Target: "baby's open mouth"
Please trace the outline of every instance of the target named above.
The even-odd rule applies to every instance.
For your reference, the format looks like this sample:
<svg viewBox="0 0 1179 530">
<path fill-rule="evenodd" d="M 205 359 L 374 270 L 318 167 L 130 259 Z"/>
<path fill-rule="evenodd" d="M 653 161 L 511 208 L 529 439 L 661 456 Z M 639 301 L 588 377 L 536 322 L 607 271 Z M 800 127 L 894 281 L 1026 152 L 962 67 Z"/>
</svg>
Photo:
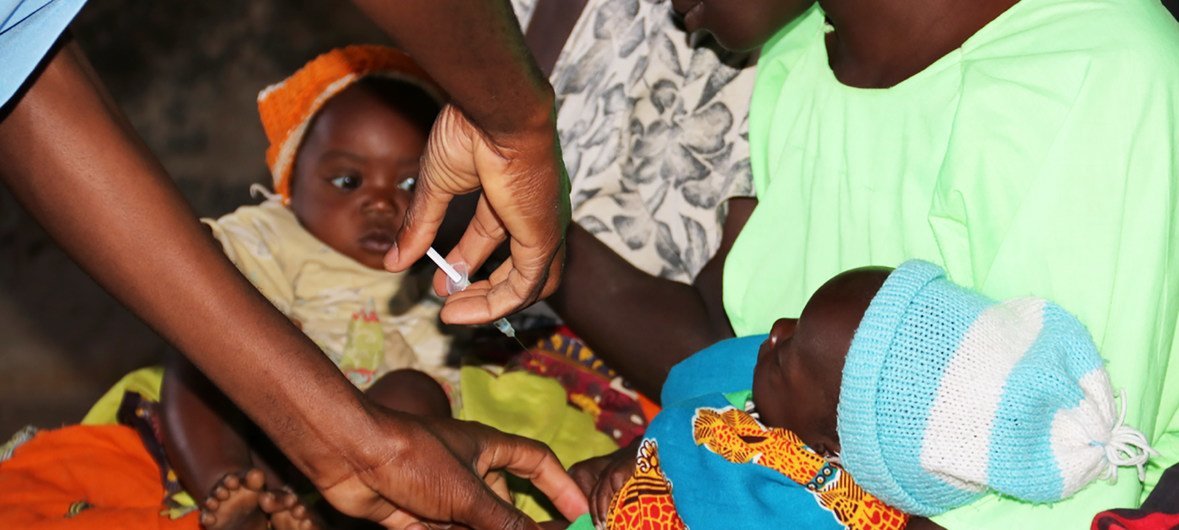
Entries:
<svg viewBox="0 0 1179 530">
<path fill-rule="evenodd" d="M 368 232 L 359 239 L 359 243 L 362 249 L 368 252 L 383 254 L 388 252 L 395 242 L 395 235 L 391 232 L 383 230 L 374 230 Z"/>
</svg>

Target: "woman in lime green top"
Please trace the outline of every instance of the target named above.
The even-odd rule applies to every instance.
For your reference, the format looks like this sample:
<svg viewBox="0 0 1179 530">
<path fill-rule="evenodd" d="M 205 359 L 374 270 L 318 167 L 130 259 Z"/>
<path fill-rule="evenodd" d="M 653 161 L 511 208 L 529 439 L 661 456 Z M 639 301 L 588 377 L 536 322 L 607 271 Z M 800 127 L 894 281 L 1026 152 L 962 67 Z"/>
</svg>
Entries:
<svg viewBox="0 0 1179 530">
<path fill-rule="evenodd" d="M 1032 294 L 1053 299 L 1079 316 L 1098 342 L 1115 385 L 1126 390 L 1128 423 L 1140 425 L 1160 452 L 1144 486 L 1130 473 L 1113 485 L 1099 482 L 1056 506 L 1034 506 L 992 496 L 936 519 L 948 528 L 1082 528 L 1099 509 L 1135 505 L 1179 454 L 1179 363 L 1168 362 L 1179 341 L 1175 333 L 1179 310 L 1179 26 L 1157 0 L 927 0 L 747 0 L 675 0 L 689 29 L 707 29 L 729 48 L 763 47 L 750 115 L 753 174 L 759 202 L 730 249 L 723 245 L 713 266 L 723 261 L 723 313 L 736 336 L 767 332 L 776 318 L 795 315 L 822 281 L 843 270 L 868 265 L 894 265 L 914 257 L 942 264 L 956 282 L 1001 299 Z M 693 293 L 678 293 L 661 326 L 600 327 L 609 341 L 584 334 L 591 345 L 633 343 L 629 348 L 598 348 L 604 357 L 667 366 L 692 352 L 657 347 L 648 337 L 672 332 L 701 341 L 721 339 L 729 330 L 717 325 L 676 326 L 717 315 L 718 286 L 698 283 Z M 671 289 L 607 266 L 589 275 L 569 269 L 565 290 L 584 282 L 605 298 L 615 291 L 612 282 L 646 294 L 640 314 L 661 305 L 654 295 Z M 657 388 L 662 381 L 639 381 L 646 388 Z"/>
</svg>

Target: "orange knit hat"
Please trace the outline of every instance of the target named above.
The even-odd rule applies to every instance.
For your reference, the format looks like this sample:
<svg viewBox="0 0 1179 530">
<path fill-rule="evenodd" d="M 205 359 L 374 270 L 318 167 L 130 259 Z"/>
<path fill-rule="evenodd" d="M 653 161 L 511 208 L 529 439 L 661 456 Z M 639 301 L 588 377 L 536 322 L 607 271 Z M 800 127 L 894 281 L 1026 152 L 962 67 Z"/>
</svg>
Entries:
<svg viewBox="0 0 1179 530">
<path fill-rule="evenodd" d="M 261 120 L 270 144 L 266 153 L 267 162 L 272 174 L 275 192 L 289 202 L 290 176 L 295 157 L 311 120 L 327 101 L 361 79 L 371 76 L 392 78 L 417 86 L 440 103 L 445 102 L 444 91 L 410 57 L 395 49 L 376 45 L 354 45 L 332 50 L 315 58 L 285 80 L 264 89 L 258 96 L 258 104 Z"/>
</svg>

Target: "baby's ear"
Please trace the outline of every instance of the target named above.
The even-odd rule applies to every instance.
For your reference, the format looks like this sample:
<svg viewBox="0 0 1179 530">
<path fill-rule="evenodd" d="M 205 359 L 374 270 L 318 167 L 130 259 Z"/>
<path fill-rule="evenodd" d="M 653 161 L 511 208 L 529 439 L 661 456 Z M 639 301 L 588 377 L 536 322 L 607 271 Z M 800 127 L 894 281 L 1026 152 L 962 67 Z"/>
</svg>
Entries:
<svg viewBox="0 0 1179 530">
<path fill-rule="evenodd" d="M 794 333 L 797 323 L 797 319 L 781 318 L 774 323 L 770 332 L 770 340 L 772 345 L 776 345 L 782 341 L 791 337 Z"/>
</svg>

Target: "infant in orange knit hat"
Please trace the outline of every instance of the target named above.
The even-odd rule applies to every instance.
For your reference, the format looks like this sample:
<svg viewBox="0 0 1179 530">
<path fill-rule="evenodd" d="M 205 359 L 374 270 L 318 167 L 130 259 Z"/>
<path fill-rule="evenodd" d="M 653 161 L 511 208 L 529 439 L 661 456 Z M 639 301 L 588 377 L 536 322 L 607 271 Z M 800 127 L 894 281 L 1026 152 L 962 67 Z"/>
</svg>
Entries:
<svg viewBox="0 0 1179 530">
<path fill-rule="evenodd" d="M 244 207 L 217 220 L 204 220 L 229 257 L 255 287 L 314 340 L 354 384 L 383 406 L 420 415 L 450 416 L 450 403 L 442 385 L 423 371 L 417 348 L 434 337 L 423 329 L 434 327 L 433 314 L 392 313 L 389 303 L 403 291 L 405 275 L 386 272 L 382 262 L 402 224 L 428 135 L 444 99 L 441 91 L 409 57 L 395 50 L 379 46 L 348 46 L 317 57 L 287 79 L 262 91 L 258 98 L 261 118 L 271 145 L 266 154 L 276 191 L 262 204 Z M 168 459 L 181 485 L 198 501 L 202 526 L 212 529 L 309 529 L 348 522 L 304 505 L 298 494 L 310 493 L 308 484 L 251 423 L 192 366 L 179 358 L 166 372 L 163 395 L 163 438 Z"/>
</svg>

